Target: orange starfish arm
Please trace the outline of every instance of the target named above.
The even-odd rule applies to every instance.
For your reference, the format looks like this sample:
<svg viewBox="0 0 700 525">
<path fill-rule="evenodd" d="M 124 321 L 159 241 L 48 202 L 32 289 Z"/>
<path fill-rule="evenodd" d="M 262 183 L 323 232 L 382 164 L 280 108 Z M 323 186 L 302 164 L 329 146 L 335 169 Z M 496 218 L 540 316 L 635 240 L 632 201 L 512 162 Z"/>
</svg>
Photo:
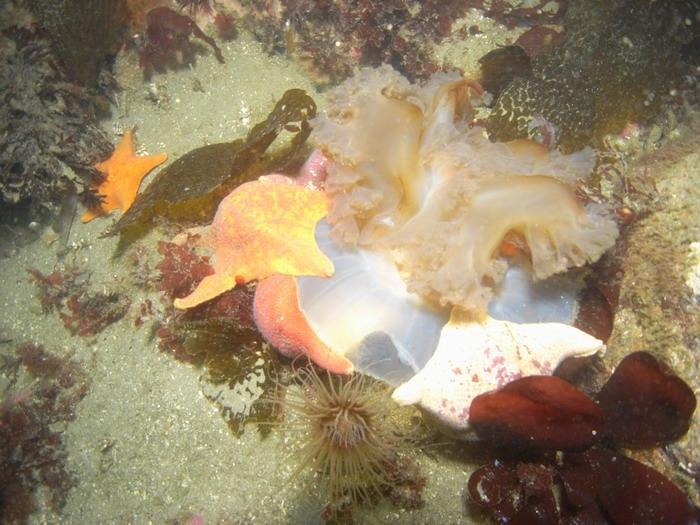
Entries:
<svg viewBox="0 0 700 525">
<path fill-rule="evenodd" d="M 135 199 L 142 180 L 151 170 L 168 159 L 166 153 L 149 156 L 136 156 L 133 137 L 133 130 L 128 130 L 124 135 L 121 142 L 116 148 L 110 158 L 94 166 L 105 175 L 104 180 L 98 185 L 96 189 L 103 199 L 102 204 L 98 207 L 88 210 L 82 217 L 82 222 L 88 222 L 98 216 L 107 214 L 116 209 L 126 210 L 130 208 Z"/>
<path fill-rule="evenodd" d="M 333 264 L 318 247 L 315 240 L 315 227 L 317 222 L 326 215 L 329 205 L 327 196 L 322 192 L 279 181 L 267 181 L 263 180 L 243 184 L 237 188 L 221 202 L 211 227 L 209 242 L 215 253 L 214 274 L 207 276 L 189 296 L 175 300 L 175 308 L 190 308 L 209 300 L 232 288 L 236 285 L 275 274 L 329 276 L 334 272 Z"/>
<path fill-rule="evenodd" d="M 333 351 L 321 341 L 310 326 L 299 306 L 296 279 L 285 275 L 275 275 L 258 282 L 254 302 L 254 316 L 257 327 L 268 342 L 284 355 L 292 358 L 303 354 L 316 364 L 333 373 L 342 374 L 349 374 L 353 372 L 353 364 L 344 356 Z"/>
</svg>

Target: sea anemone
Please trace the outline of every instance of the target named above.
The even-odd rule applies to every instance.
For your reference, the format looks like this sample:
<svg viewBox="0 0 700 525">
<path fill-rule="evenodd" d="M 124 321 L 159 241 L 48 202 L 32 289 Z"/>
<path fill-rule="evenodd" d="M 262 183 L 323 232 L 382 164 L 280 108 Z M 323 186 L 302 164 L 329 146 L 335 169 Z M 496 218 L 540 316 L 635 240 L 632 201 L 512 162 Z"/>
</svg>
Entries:
<svg viewBox="0 0 700 525">
<path fill-rule="evenodd" d="M 301 460 L 292 478 L 297 477 L 304 469 L 311 468 L 318 473 L 327 489 L 330 506 L 352 505 L 372 500 L 392 483 L 397 459 L 396 449 L 402 441 L 396 425 L 390 419 L 391 403 L 386 386 L 364 375 L 336 376 L 326 372 L 322 377 L 313 367 L 306 367 L 296 371 L 301 387 L 297 390 L 289 389 L 285 404 L 295 418 L 296 424 L 303 432 L 298 453 Z"/>
</svg>

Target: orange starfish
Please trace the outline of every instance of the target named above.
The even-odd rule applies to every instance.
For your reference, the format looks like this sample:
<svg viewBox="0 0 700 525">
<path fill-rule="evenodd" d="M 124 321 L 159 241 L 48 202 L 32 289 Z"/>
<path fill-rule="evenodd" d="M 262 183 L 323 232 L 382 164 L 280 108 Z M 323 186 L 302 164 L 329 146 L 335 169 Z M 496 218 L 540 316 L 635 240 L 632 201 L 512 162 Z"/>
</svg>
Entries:
<svg viewBox="0 0 700 525">
<path fill-rule="evenodd" d="M 136 156 L 134 147 L 133 130 L 128 130 L 124 135 L 121 142 L 116 148 L 110 158 L 95 165 L 97 169 L 106 175 L 104 180 L 96 187 L 97 191 L 103 198 L 101 205 L 86 212 L 82 217 L 82 222 L 88 222 L 98 216 L 107 214 L 116 209 L 127 210 L 134 202 L 142 179 L 154 168 L 165 161 L 168 157 L 165 152 L 158 155 L 146 156 Z"/>
<path fill-rule="evenodd" d="M 293 358 L 299 355 L 305 355 L 313 362 L 332 373 L 343 374 L 351 374 L 354 368 L 352 362 L 323 343 L 310 326 L 299 306 L 296 280 L 293 276 L 276 274 L 259 281 L 257 285 L 254 302 L 254 316 L 257 328 L 267 341 L 285 356 Z"/>
<path fill-rule="evenodd" d="M 329 203 L 325 193 L 299 186 L 283 176 L 273 175 L 240 185 L 221 202 L 211 226 L 202 239 L 215 252 L 214 274 L 205 277 L 190 295 L 174 300 L 175 307 L 181 309 L 191 308 L 211 299 L 239 284 L 276 274 L 330 276 L 334 271 L 333 264 L 317 246 L 314 235 L 316 223 L 327 214 Z"/>
</svg>

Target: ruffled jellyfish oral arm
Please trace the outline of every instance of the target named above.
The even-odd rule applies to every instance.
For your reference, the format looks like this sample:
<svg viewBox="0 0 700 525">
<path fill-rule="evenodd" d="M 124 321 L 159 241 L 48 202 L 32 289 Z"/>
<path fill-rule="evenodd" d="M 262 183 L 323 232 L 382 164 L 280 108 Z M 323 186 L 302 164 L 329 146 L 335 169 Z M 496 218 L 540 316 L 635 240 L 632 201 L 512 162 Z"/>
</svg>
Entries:
<svg viewBox="0 0 700 525">
<path fill-rule="evenodd" d="M 436 352 L 427 364 L 418 374 L 395 390 L 391 397 L 401 405 L 417 404 L 444 425 L 457 433 L 466 433 L 469 428 L 469 410 L 472 399 L 478 395 L 501 387 L 513 380 L 530 375 L 550 375 L 561 361 L 569 357 L 580 357 L 594 354 L 604 349 L 604 344 L 599 340 L 573 327 L 557 323 L 520 324 L 497 320 L 487 317 L 483 320 L 476 320 L 468 314 L 454 310 L 449 322 L 443 329 Z"/>
<path fill-rule="evenodd" d="M 467 178 L 449 181 L 423 211 L 407 222 L 393 242 L 397 264 L 410 290 L 445 305 L 454 305 L 466 310 L 484 311 L 492 295 L 492 285 L 500 282 L 507 268 L 506 262 L 496 257 L 499 244 L 507 233 L 512 232 L 521 235 L 530 254 L 533 277 L 542 279 L 572 267 L 596 260 L 614 244 L 618 231 L 615 221 L 598 208 L 583 206 L 568 185 L 553 177 L 532 175 L 494 177 L 475 182 Z"/>
<path fill-rule="evenodd" d="M 206 277 L 190 295 L 175 300 L 175 307 L 182 309 L 194 307 L 217 296 L 239 284 L 276 274 L 329 276 L 333 274 L 333 265 L 316 244 L 314 237 L 315 224 L 328 212 L 328 201 L 324 193 L 273 179 L 269 181 L 262 180 L 240 185 L 220 203 L 209 233 L 208 242 L 215 252 L 214 274 Z"/>
</svg>

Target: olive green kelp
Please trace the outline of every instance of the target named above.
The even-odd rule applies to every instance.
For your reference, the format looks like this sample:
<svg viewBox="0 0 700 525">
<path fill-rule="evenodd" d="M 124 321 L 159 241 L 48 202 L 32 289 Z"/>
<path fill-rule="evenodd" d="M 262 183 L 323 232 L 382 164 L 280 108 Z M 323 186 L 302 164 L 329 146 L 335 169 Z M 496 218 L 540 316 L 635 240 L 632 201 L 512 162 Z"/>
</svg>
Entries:
<svg viewBox="0 0 700 525">
<path fill-rule="evenodd" d="M 129 242 L 143 235 L 153 224 L 155 218 L 173 221 L 204 222 L 211 220 L 220 200 L 237 185 L 252 180 L 265 173 L 273 171 L 284 171 L 295 165 L 300 165 L 306 153 L 304 146 L 310 131 L 308 122 L 316 113 L 316 103 L 302 89 L 291 89 L 285 92 L 265 121 L 259 123 L 252 128 L 245 139 L 237 139 L 232 142 L 208 145 L 192 150 L 162 170 L 117 223 L 110 233 L 119 233 Z M 283 130 L 296 134 L 287 147 L 274 155 L 265 155 L 266 151 Z"/>
</svg>

